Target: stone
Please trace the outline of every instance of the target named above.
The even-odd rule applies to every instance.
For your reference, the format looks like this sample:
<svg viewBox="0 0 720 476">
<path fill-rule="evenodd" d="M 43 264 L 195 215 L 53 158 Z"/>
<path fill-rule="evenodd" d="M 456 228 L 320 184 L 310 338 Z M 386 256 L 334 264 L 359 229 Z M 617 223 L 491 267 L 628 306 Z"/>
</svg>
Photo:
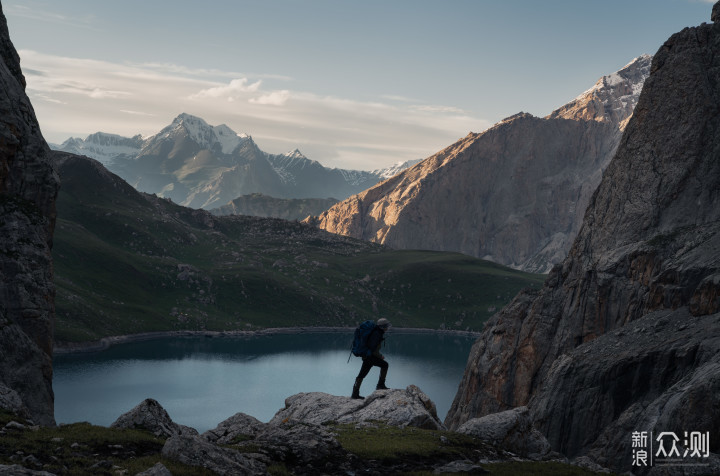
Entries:
<svg viewBox="0 0 720 476">
<path fill-rule="evenodd" d="M 489 473 L 487 470 L 469 460 L 459 460 L 447 464 L 434 469 L 433 474 L 443 474 L 470 473 L 474 475 L 479 474 L 484 474 Z"/>
<path fill-rule="evenodd" d="M 547 440 L 533 425 L 528 407 L 518 407 L 513 409 L 472 419 L 464 423 L 456 431 L 460 433 L 475 436 L 491 444 L 521 456 L 536 460 L 546 459 L 551 454 L 551 447 Z"/>
<path fill-rule="evenodd" d="M 192 428 L 174 423 L 164 408 L 155 399 L 146 399 L 131 410 L 123 414 L 110 425 L 111 428 L 119 428 L 142 429 L 150 432 L 159 437 L 170 437 L 176 435 L 198 435 L 198 432 Z"/>
<path fill-rule="evenodd" d="M 9 37 L 6 19 L 0 7 L 0 115 L 3 119 L 0 125 L 0 385 L 15 391 L 34 421 L 43 425 L 55 425 L 52 386 L 52 350 L 55 288 L 53 282 L 52 260 L 50 252 L 55 221 L 55 202 L 59 185 L 57 176 L 51 164 L 49 148 L 43 138 L 32 106 L 25 92 L 25 79 L 21 71 L 19 57 Z"/>
<path fill-rule="evenodd" d="M 237 474 L 248 475 L 266 475 L 266 465 L 256 459 L 251 458 L 236 450 L 215 445 L 198 435 L 178 434 L 169 438 L 164 445 L 161 453 L 163 457 L 189 465 L 208 469 L 220 475 L 233 475 Z"/>
<path fill-rule="evenodd" d="M 151 468 L 145 471 L 136 474 L 136 476 L 172 476 L 172 474 L 162 463 L 158 462 Z"/>
<path fill-rule="evenodd" d="M 18 393 L 12 389 L 0 384 L 0 408 L 6 410 L 23 417 L 29 417 L 29 412 Z"/>
<path fill-rule="evenodd" d="M 312 465 L 332 459 L 344 459 L 347 454 L 337 441 L 333 433 L 327 428 L 320 425 L 292 420 L 290 421 L 269 424 L 263 432 L 254 440 L 248 444 L 259 447 L 262 453 L 269 456 L 279 457 L 285 461 L 293 461 L 295 466 Z"/>
<path fill-rule="evenodd" d="M 268 425 L 245 413 L 238 413 L 218 424 L 216 428 L 204 432 L 201 436 L 208 440 L 217 444 L 230 444 L 254 438 L 265 429 Z"/>
<path fill-rule="evenodd" d="M 14 421 L 9 421 L 4 427 L 4 429 L 17 430 L 24 430 L 27 428 L 26 425 L 24 425 L 18 422 Z"/>
<path fill-rule="evenodd" d="M 711 16 L 711 20 L 712 22 L 716 22 L 720 21 L 720 2 L 718 2 L 713 5 Z"/>
<path fill-rule="evenodd" d="M 361 401 L 342 396 L 335 396 L 320 392 L 295 394 L 285 400 L 285 408 L 278 411 L 269 424 L 271 425 L 290 420 L 320 425 L 332 422 L 339 423 L 357 423 L 371 421 L 379 421 L 392 426 L 413 426 L 421 428 L 439 430 L 445 428 L 437 416 L 435 404 L 417 386 L 411 385 L 404 389 L 395 389 L 376 391 Z"/>
<path fill-rule="evenodd" d="M 39 471 L 28 469 L 19 465 L 0 465 L 0 474 L 8 476 L 56 476 L 55 473 L 52 473 L 44 471 Z"/>
</svg>

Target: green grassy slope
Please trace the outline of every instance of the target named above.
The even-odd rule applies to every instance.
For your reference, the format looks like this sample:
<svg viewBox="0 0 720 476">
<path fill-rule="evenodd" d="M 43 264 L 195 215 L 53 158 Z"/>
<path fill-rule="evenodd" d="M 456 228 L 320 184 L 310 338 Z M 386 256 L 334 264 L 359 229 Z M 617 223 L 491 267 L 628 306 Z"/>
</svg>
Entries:
<svg viewBox="0 0 720 476">
<path fill-rule="evenodd" d="M 95 162 L 75 156 L 58 154 L 58 170 L 63 184 L 57 202 L 58 217 L 53 248 L 56 288 L 56 341 L 67 342 L 94 340 L 105 336 L 167 330 L 238 330 L 290 326 L 353 326 L 362 319 L 387 317 L 397 326 L 480 330 L 484 321 L 525 286 L 540 286 L 545 276 L 526 274 L 461 254 L 420 251 L 392 251 L 373 244 L 334 235 L 297 223 L 274 219 L 238 216 L 216 217 L 204 211 L 187 209 L 160 198 L 139 193 Z"/>
</svg>

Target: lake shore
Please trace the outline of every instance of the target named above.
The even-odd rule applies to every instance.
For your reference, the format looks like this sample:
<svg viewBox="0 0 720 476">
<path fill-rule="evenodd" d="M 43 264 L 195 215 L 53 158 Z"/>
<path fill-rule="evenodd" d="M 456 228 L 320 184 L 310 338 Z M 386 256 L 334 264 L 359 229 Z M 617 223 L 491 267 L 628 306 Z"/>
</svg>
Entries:
<svg viewBox="0 0 720 476">
<path fill-rule="evenodd" d="M 56 342 L 52 351 L 57 355 L 64 354 L 103 351 L 114 345 L 133 342 L 176 337 L 206 337 L 210 338 L 233 337 L 251 338 L 261 336 L 285 334 L 322 333 L 352 333 L 356 327 L 318 327 L 305 326 L 301 327 L 270 328 L 255 330 L 221 331 L 199 331 L 185 330 L 149 332 L 105 337 L 96 341 L 74 343 L 66 342 Z M 447 330 L 420 328 L 402 328 L 392 327 L 392 333 L 426 333 L 471 336 L 479 336 L 481 332 L 454 330 Z"/>
</svg>

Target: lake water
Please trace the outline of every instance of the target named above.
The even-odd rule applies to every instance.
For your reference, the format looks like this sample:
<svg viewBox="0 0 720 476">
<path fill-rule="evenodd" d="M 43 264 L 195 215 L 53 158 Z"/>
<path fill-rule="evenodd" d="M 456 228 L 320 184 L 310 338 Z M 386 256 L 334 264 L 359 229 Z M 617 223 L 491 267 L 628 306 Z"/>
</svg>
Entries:
<svg viewBox="0 0 720 476">
<path fill-rule="evenodd" d="M 352 336 L 351 332 L 288 334 L 247 337 L 192 337 L 168 338 L 115 345 L 102 352 L 57 355 L 54 360 L 55 417 L 58 424 L 85 421 L 105 427 L 146 398 L 154 398 L 164 407 L 174 422 L 193 427 L 202 433 L 240 411 L 267 423 L 283 406 L 285 398 L 299 392 L 319 392 L 349 396 L 362 360 L 353 356 L 347 363 Z M 387 381 L 388 388 L 403 388 L 415 384 L 436 403 L 439 418 L 444 419 L 458 388 L 474 338 L 449 334 L 408 333 L 392 329 L 386 335 L 385 346 L 382 351 L 390 365 Z M 367 396 L 374 390 L 380 370 L 375 366 L 362 384 L 361 395 Z"/>
</svg>

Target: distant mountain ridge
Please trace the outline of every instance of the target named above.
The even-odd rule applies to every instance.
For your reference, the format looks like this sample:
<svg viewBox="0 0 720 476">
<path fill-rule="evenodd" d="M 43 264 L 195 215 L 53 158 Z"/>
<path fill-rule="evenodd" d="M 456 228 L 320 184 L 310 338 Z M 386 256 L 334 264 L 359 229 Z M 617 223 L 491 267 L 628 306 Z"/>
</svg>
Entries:
<svg viewBox="0 0 720 476">
<path fill-rule="evenodd" d="M 600 182 L 602 172 L 614 153 L 650 69 L 651 55 L 642 55 L 617 72 L 602 78 L 593 87 L 543 119 L 522 113 L 509 117 L 481 134 L 472 133 L 422 162 L 363 192 L 347 199 L 309 221 L 328 231 L 384 244 L 397 249 L 427 249 L 460 252 L 531 272 L 547 272 L 564 258 L 581 225 L 582 217 L 592 192 Z"/>
<path fill-rule="evenodd" d="M 328 198 L 343 199 L 368 188 L 417 162 L 411 161 L 396 164 L 388 168 L 371 171 L 348 170 L 325 167 L 317 161 L 309 159 L 297 149 L 284 154 L 269 154 L 259 148 L 250 135 L 237 133 L 224 124 L 213 126 L 201 118 L 183 112 L 156 135 L 145 138 L 139 135 L 129 138 L 98 131 L 84 139 L 73 138 L 52 147 L 57 150 L 90 157 L 99 161 L 141 191 L 156 194 L 188 207 L 209 209 L 224 205 L 241 196 L 257 193 L 279 198 Z"/>
<path fill-rule="evenodd" d="M 250 216 L 280 218 L 286 220 L 302 220 L 310 216 L 318 215 L 338 202 L 336 199 L 326 198 L 286 199 L 271 197 L 258 193 L 241 196 L 222 206 L 210 209 L 210 213 L 217 216 L 230 215 L 246 215 Z"/>
</svg>

